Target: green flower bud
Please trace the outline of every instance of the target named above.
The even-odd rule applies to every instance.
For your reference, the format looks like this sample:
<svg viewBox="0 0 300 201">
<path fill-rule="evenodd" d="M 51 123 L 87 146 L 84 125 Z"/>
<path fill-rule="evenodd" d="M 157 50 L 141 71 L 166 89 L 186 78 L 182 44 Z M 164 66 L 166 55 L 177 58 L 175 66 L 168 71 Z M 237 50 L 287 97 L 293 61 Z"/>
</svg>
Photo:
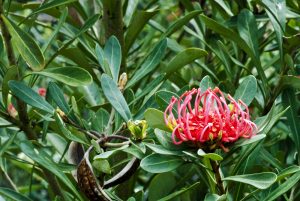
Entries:
<svg viewBox="0 0 300 201">
<path fill-rule="evenodd" d="M 134 121 L 130 120 L 129 122 L 128 120 L 127 126 L 131 133 L 133 139 L 136 140 L 142 140 L 146 137 L 147 133 L 146 130 L 148 126 L 147 122 L 144 120 L 138 120 Z"/>
</svg>

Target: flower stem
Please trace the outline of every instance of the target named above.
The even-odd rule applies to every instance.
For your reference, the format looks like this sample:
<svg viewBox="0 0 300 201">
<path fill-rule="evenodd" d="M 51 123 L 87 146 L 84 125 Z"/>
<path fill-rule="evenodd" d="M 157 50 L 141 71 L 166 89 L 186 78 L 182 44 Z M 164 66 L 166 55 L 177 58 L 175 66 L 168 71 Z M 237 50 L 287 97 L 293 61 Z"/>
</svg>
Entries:
<svg viewBox="0 0 300 201">
<path fill-rule="evenodd" d="M 220 167 L 218 163 L 216 161 L 212 160 L 210 160 L 211 165 L 214 173 L 215 174 L 215 178 L 216 180 L 219 193 L 221 195 L 225 194 L 225 191 L 222 180 L 221 179 L 220 171 Z"/>
</svg>

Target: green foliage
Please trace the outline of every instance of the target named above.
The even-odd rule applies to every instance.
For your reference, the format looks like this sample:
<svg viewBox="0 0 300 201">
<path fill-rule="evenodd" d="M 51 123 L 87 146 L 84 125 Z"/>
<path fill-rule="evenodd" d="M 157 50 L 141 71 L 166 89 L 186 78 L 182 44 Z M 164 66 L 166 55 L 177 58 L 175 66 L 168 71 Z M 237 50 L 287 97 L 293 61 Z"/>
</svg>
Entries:
<svg viewBox="0 0 300 201">
<path fill-rule="evenodd" d="M 299 124 L 300 54 L 299 32 L 300 28 L 300 3 L 294 0 L 230 1 L 213 0 L 209 1 L 172 0 L 168 1 L 124 0 L 103 0 L 86 2 L 73 0 L 53 0 L 49 1 L 0 1 L 0 74 L 1 90 L 0 113 L 0 199 L 15 200 L 176 200 L 234 201 L 241 200 L 300 200 L 300 129 Z M 257 134 L 249 138 L 240 138 L 234 143 L 209 140 L 204 143 L 187 142 L 177 145 L 173 143 L 176 133 L 175 127 L 183 121 L 169 122 L 170 117 L 164 113 L 172 98 L 184 102 L 180 97 L 188 91 L 199 87 L 202 92 L 216 87 L 220 89 L 228 103 L 227 110 L 233 113 L 233 103 L 229 103 L 228 95 L 244 102 L 243 111 L 247 104 L 252 121 L 257 125 Z M 176 102 L 172 110 L 174 117 L 179 116 Z M 132 137 L 131 132 L 141 133 L 143 137 Z M 187 129 L 191 131 L 200 125 L 189 125 Z M 196 100 L 192 99 L 191 111 Z M 74 178 L 74 170 L 78 176 Z"/>
</svg>

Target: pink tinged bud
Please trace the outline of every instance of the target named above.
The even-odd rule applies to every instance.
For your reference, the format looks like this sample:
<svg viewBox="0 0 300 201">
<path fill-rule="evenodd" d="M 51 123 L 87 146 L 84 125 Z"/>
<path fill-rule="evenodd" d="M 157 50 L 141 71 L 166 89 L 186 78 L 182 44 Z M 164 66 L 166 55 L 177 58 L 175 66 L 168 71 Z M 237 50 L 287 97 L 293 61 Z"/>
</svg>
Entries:
<svg viewBox="0 0 300 201">
<path fill-rule="evenodd" d="M 250 119 L 248 106 L 241 100 L 236 101 L 232 96 L 228 95 L 226 101 L 225 97 L 219 88 L 211 89 L 210 88 L 205 91 L 201 92 L 200 88 L 188 91 L 178 98 L 172 97 L 169 104 L 164 113 L 165 124 L 172 130 L 172 139 L 175 144 L 180 144 L 185 141 L 190 141 L 197 143 L 203 144 L 209 141 L 213 141 L 218 142 L 220 148 L 224 147 L 222 143 L 231 143 L 241 138 L 249 138 L 257 133 L 257 127 Z M 173 111 L 177 109 L 177 115 L 174 116 Z"/>
<path fill-rule="evenodd" d="M 39 95 L 43 97 L 47 96 L 46 95 L 46 89 L 44 88 L 39 88 L 38 91 Z"/>
</svg>

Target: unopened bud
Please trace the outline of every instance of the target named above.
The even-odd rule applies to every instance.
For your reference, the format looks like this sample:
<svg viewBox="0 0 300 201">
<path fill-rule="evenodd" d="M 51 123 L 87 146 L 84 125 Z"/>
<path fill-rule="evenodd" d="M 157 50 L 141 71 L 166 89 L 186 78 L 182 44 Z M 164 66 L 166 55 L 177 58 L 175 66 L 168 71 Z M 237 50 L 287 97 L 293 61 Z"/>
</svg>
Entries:
<svg viewBox="0 0 300 201">
<path fill-rule="evenodd" d="M 144 120 L 138 120 L 134 121 L 130 120 L 129 122 L 128 120 L 127 126 L 131 133 L 133 139 L 136 140 L 144 140 L 142 139 L 146 138 L 147 133 L 146 130 L 148 126 L 146 121 Z"/>
<path fill-rule="evenodd" d="M 127 81 L 127 74 L 126 73 L 122 73 L 119 78 L 118 85 L 120 90 L 123 91 L 126 85 Z"/>
</svg>

